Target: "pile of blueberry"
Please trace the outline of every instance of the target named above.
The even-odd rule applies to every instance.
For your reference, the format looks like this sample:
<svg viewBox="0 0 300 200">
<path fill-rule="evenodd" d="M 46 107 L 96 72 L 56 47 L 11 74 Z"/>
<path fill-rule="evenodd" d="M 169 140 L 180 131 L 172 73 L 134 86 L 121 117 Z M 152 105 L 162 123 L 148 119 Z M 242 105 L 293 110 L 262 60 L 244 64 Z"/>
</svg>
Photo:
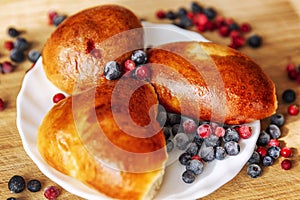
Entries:
<svg viewBox="0 0 300 200">
<path fill-rule="evenodd" d="M 247 38 L 245 35 L 250 32 L 252 28 L 249 23 L 243 23 L 239 24 L 231 18 L 226 18 L 218 14 L 214 8 L 210 7 L 207 8 L 203 6 L 196 2 L 192 2 L 190 8 L 191 9 L 180 8 L 175 12 L 171 10 L 167 11 L 160 10 L 156 12 L 157 18 L 162 19 L 167 19 L 172 20 L 173 24 L 174 24 L 182 28 L 189 29 L 195 27 L 197 31 L 201 32 L 210 31 L 218 31 L 219 35 L 223 37 L 230 37 L 231 41 L 232 42 L 228 45 L 232 48 L 239 49 L 247 44 L 251 47 L 256 48 L 262 46 L 262 37 L 256 34 L 254 34 Z"/>
<path fill-rule="evenodd" d="M 42 185 L 40 181 L 35 179 L 29 180 L 26 185 L 26 183 L 25 179 L 21 176 L 17 175 L 13 175 L 15 176 L 11 177 L 8 183 L 8 189 L 9 189 L 11 193 L 20 193 L 24 191 L 27 188 L 28 191 L 33 192 L 35 193 L 40 191 L 42 187 Z M 57 187 L 53 186 L 49 186 L 51 187 L 47 187 L 44 191 L 44 197 L 47 199 L 55 200 L 59 195 L 59 191 Z M 18 200 L 14 197 L 10 197 L 6 199 L 9 200 Z"/>
<path fill-rule="evenodd" d="M 126 60 L 123 65 L 122 65 L 115 61 L 111 61 L 106 64 L 104 68 L 104 75 L 106 79 L 110 80 L 114 80 L 119 78 L 123 75 L 125 77 L 131 77 L 135 78 L 139 80 L 143 80 L 147 81 L 150 79 L 151 73 L 150 68 L 146 65 L 147 59 L 147 55 L 145 51 L 141 50 L 135 50 L 132 54 L 130 59 Z"/>
<path fill-rule="evenodd" d="M 198 175 L 203 172 L 205 162 L 210 162 L 216 159 L 219 160 L 224 160 L 228 156 L 233 156 L 238 155 L 240 151 L 240 147 L 239 143 L 240 139 L 246 139 L 252 136 L 252 128 L 245 125 L 232 126 L 219 124 L 218 123 L 203 121 L 197 121 L 193 119 L 173 113 L 161 111 L 158 115 L 157 119 L 161 126 L 162 126 L 166 141 L 167 150 L 169 154 L 174 150 L 180 150 L 179 161 L 186 168 L 182 175 L 182 180 L 186 183 L 193 183 Z"/>
<path fill-rule="evenodd" d="M 270 117 L 270 123 L 265 130 L 261 131 L 257 141 L 257 147 L 248 161 L 247 174 L 252 178 L 256 178 L 262 175 L 262 170 L 261 166 L 270 166 L 281 156 L 285 158 L 289 158 L 292 154 L 292 150 L 288 147 L 281 147 L 279 139 L 282 134 L 280 128 L 285 124 L 285 117 L 281 114 L 277 113 Z M 291 169 L 292 164 L 290 160 L 286 159 L 281 162 L 282 169 L 287 170 Z"/>
</svg>

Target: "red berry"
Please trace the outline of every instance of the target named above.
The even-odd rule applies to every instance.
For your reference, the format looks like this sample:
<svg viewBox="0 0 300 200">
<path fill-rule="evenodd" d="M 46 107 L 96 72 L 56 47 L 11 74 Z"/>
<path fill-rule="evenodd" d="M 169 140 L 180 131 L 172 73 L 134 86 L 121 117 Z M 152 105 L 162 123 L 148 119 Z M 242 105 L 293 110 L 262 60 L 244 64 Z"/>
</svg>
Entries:
<svg viewBox="0 0 300 200">
<path fill-rule="evenodd" d="M 51 186 L 47 187 L 44 191 L 44 195 L 47 199 L 52 200 L 58 199 L 56 198 L 58 197 L 60 193 L 57 187 L 53 186 Z"/>
<path fill-rule="evenodd" d="M 208 21 L 208 19 L 206 15 L 201 13 L 197 14 L 196 14 L 193 19 L 193 21 L 196 26 L 202 25 L 206 25 L 206 24 Z"/>
<path fill-rule="evenodd" d="M 293 80 L 295 80 L 297 77 L 298 73 L 296 69 L 292 69 L 288 71 L 288 77 Z"/>
<path fill-rule="evenodd" d="M 217 28 L 221 27 L 221 26 L 225 25 L 225 18 L 222 16 L 218 15 L 216 18 L 216 22 Z"/>
<path fill-rule="evenodd" d="M 299 106 L 297 105 L 290 105 L 288 108 L 288 114 L 291 115 L 295 116 L 296 115 L 299 113 Z"/>
<path fill-rule="evenodd" d="M 191 159 L 193 160 L 197 159 L 195 160 L 198 160 L 202 162 L 202 159 L 199 155 L 195 155 L 194 157 L 193 155 Z"/>
<path fill-rule="evenodd" d="M 266 156 L 267 154 L 267 149 L 263 147 L 259 146 L 258 148 L 257 146 L 257 151 L 260 155 L 262 158 Z"/>
<path fill-rule="evenodd" d="M 10 51 L 11 50 L 14 48 L 14 43 L 11 41 L 5 41 L 4 46 L 6 49 Z"/>
<path fill-rule="evenodd" d="M 226 19 L 225 20 L 225 24 L 230 25 L 234 23 L 234 20 L 232 18 L 228 18 Z"/>
<path fill-rule="evenodd" d="M 282 161 L 281 164 L 281 168 L 285 170 L 289 170 L 292 166 L 292 162 L 290 160 L 286 159 Z"/>
<path fill-rule="evenodd" d="M 245 45 L 245 38 L 241 36 L 238 36 L 232 39 L 233 45 L 234 43 L 237 48 L 241 47 Z"/>
<path fill-rule="evenodd" d="M 237 37 L 240 37 L 241 35 L 241 33 L 240 32 L 236 30 L 232 30 L 230 33 L 230 37 L 233 39 Z"/>
<path fill-rule="evenodd" d="M 252 130 L 251 127 L 244 125 L 240 125 L 242 126 L 239 126 L 235 128 L 239 134 L 239 135 L 242 139 L 246 139 L 250 138 L 252 134 Z"/>
<path fill-rule="evenodd" d="M 225 129 L 222 127 L 216 127 L 214 131 L 214 134 L 219 137 L 223 137 L 225 134 Z"/>
<path fill-rule="evenodd" d="M 287 73 L 288 72 L 292 70 L 296 70 L 296 66 L 292 63 L 288 63 L 290 64 L 287 64 L 286 69 Z"/>
<path fill-rule="evenodd" d="M 188 119 L 184 121 L 182 125 L 184 132 L 189 134 L 194 133 L 197 129 L 197 125 L 195 121 L 191 119 Z"/>
<path fill-rule="evenodd" d="M 58 15 L 59 14 L 55 11 L 49 11 L 48 14 L 48 24 L 51 25 L 53 24 L 53 21 L 54 17 Z"/>
<path fill-rule="evenodd" d="M 4 110 L 5 104 L 4 106 L 4 102 L 0 97 L 0 111 Z"/>
<path fill-rule="evenodd" d="M 269 146 L 275 146 L 279 147 L 280 145 L 280 143 L 278 139 L 270 139 L 268 143 Z"/>
<path fill-rule="evenodd" d="M 298 72 L 296 76 L 296 82 L 300 84 L 300 73 Z"/>
<path fill-rule="evenodd" d="M 240 30 L 245 33 L 246 33 L 250 32 L 252 28 L 251 27 L 249 23 L 242 23 L 240 26 Z"/>
<path fill-rule="evenodd" d="M 132 60 L 126 60 L 124 64 L 124 70 L 125 72 L 133 70 L 136 68 L 136 65 L 134 61 Z"/>
<path fill-rule="evenodd" d="M 281 156 L 285 157 L 286 158 L 290 157 L 292 154 L 292 150 L 291 149 L 287 147 L 283 147 L 280 152 Z"/>
<path fill-rule="evenodd" d="M 158 19 L 164 19 L 166 16 L 165 12 L 162 10 L 160 10 L 156 12 L 156 15 Z"/>
<path fill-rule="evenodd" d="M 7 61 L 6 61 L 1 64 L 0 65 L 0 69 L 3 74 L 9 73 L 13 71 L 15 67 L 13 66 L 11 62 Z"/>
<path fill-rule="evenodd" d="M 197 134 L 200 136 L 198 137 L 204 138 L 208 138 L 211 134 L 212 131 L 210 125 L 206 124 L 204 124 L 200 125 L 197 129 Z"/>
<path fill-rule="evenodd" d="M 205 26 L 207 30 L 212 31 L 214 31 L 217 27 L 216 23 L 212 21 L 208 21 Z"/>
<path fill-rule="evenodd" d="M 194 13 L 192 12 L 188 12 L 187 15 L 188 18 L 192 20 L 194 17 Z"/>
<path fill-rule="evenodd" d="M 135 71 L 135 77 L 140 80 L 149 80 L 151 75 L 150 69 L 145 65 L 143 65 L 138 67 L 137 67 Z"/>
<path fill-rule="evenodd" d="M 219 34 L 223 37 L 225 37 L 229 36 L 230 32 L 229 28 L 227 27 L 229 26 L 222 26 L 218 28 L 218 30 Z"/>
<path fill-rule="evenodd" d="M 57 103 L 63 99 L 66 98 L 64 94 L 60 93 L 58 93 L 54 95 L 53 98 L 53 103 Z"/>
<path fill-rule="evenodd" d="M 198 25 L 197 28 L 198 31 L 201 32 L 205 32 L 206 30 L 206 26 L 204 25 Z"/>
</svg>

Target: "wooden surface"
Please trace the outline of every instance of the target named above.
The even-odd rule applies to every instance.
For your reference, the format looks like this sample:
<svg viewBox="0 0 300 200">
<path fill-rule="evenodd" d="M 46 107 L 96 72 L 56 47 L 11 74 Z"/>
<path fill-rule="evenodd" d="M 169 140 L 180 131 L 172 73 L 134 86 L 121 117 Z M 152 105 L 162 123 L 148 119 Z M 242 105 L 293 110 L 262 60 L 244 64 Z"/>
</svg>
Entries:
<svg viewBox="0 0 300 200">
<path fill-rule="evenodd" d="M 231 181 L 213 193 L 202 199 L 300 199 L 300 158 L 299 154 L 300 138 L 300 121 L 299 116 L 287 116 L 287 104 L 283 103 L 280 97 L 284 90 L 290 88 L 295 89 L 298 95 L 296 103 L 300 104 L 300 85 L 288 79 L 285 72 L 285 65 L 291 61 L 300 65 L 300 0 L 253 0 L 249 1 L 227 0 L 212 0 L 208 1 L 202 1 L 204 6 L 213 6 L 224 16 L 233 18 L 238 22 L 248 22 L 254 27 L 252 32 L 262 35 L 264 39 L 264 46 L 258 49 L 243 48 L 241 50 L 257 61 L 275 82 L 279 99 L 279 112 L 285 114 L 287 122 L 283 129 L 283 136 L 281 140 L 285 145 L 293 148 L 293 168 L 287 172 L 280 168 L 280 160 L 275 162 L 273 166 L 264 169 L 263 176 L 257 179 L 251 179 L 247 177 L 245 168 Z M 47 25 L 47 11 L 53 10 L 70 15 L 85 8 L 104 3 L 116 3 L 127 6 L 139 16 L 152 22 L 159 22 L 155 17 L 155 12 L 159 9 L 174 10 L 182 6 L 189 7 L 189 1 L 179 0 L 150 0 L 137 1 L 133 0 L 116 0 L 106 1 L 90 0 L 86 1 L 74 0 L 1 0 L 0 13 L 0 62 L 8 59 L 8 51 L 4 49 L 3 42 L 9 39 L 6 33 L 7 27 L 12 25 L 26 32 L 22 35 L 32 42 L 32 49 L 41 50 L 45 41 L 55 27 Z M 7 184 L 10 177 L 16 174 L 24 176 L 26 180 L 35 178 L 41 180 L 44 187 L 55 184 L 41 173 L 24 151 L 16 126 L 16 97 L 21 87 L 25 72 L 32 65 L 27 61 L 19 65 L 12 74 L 0 74 L 0 96 L 7 104 L 5 110 L 0 113 L 0 198 L 4 199 L 13 196 L 23 200 L 36 199 L 42 199 L 42 192 L 32 193 L 27 191 L 12 195 L 7 188 Z M 211 40 L 226 44 L 229 42 L 219 37 L 216 33 L 205 33 L 204 36 Z M 62 190 L 59 199 L 82 199 Z"/>
</svg>

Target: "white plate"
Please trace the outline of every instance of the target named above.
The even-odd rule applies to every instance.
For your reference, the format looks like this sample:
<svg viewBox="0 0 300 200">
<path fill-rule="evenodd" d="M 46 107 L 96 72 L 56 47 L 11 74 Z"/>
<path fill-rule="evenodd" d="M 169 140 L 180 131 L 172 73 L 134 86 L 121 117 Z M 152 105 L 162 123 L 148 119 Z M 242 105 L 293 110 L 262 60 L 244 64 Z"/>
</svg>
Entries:
<svg viewBox="0 0 300 200">
<path fill-rule="evenodd" d="M 61 91 L 51 84 L 46 77 L 42 65 L 42 58 L 40 58 L 33 69 L 28 72 L 24 78 L 22 87 L 17 99 L 17 125 L 23 144 L 25 150 L 30 157 L 44 174 L 49 178 L 71 193 L 86 199 L 108 199 L 108 198 L 94 190 L 86 186 L 74 178 L 67 176 L 59 172 L 47 164 L 40 155 L 37 149 L 36 139 L 38 126 L 45 115 L 53 105 L 52 100 L 53 95 Z M 205 164 L 204 172 L 198 176 L 193 184 L 185 184 L 181 179 L 181 175 L 185 169 L 177 161 L 166 168 L 166 172 L 163 184 L 158 194 L 156 199 L 196 199 L 208 195 L 235 177 L 243 167 L 252 154 L 260 131 L 260 122 L 256 121 L 248 125 L 253 128 L 253 134 L 251 138 L 240 141 L 241 150 L 238 155 L 229 157 L 222 161 L 215 161 Z M 146 32 L 146 45 L 157 45 L 170 42 L 179 41 L 188 41 L 192 40 L 201 41 L 208 41 L 197 33 L 181 29 L 173 25 L 154 24 L 147 22 L 142 22 Z"/>
</svg>

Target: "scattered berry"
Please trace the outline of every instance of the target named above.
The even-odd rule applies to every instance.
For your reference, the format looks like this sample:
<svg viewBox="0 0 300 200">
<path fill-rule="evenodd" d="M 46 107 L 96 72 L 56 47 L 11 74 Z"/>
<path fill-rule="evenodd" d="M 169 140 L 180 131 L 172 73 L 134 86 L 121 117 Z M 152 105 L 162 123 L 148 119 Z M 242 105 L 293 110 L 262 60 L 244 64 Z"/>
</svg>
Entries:
<svg viewBox="0 0 300 200">
<path fill-rule="evenodd" d="M 0 98 L 0 111 L 4 110 L 5 106 L 5 104 L 2 98 Z"/>
<path fill-rule="evenodd" d="M 38 180 L 33 179 L 33 180 L 28 181 L 27 185 L 27 189 L 31 192 L 37 192 L 41 190 L 41 182 Z"/>
<path fill-rule="evenodd" d="M 208 162 L 213 161 L 215 159 L 215 155 L 214 148 L 212 147 L 206 147 L 202 149 L 201 148 L 200 157 L 201 157 L 203 161 Z"/>
<path fill-rule="evenodd" d="M 53 186 L 51 186 L 47 187 L 44 191 L 44 195 L 46 199 L 47 198 L 49 200 L 54 200 L 58 198 L 56 197 L 58 197 L 60 193 L 57 187 Z"/>
<path fill-rule="evenodd" d="M 19 63 L 24 61 L 25 60 L 25 56 L 24 52 L 17 49 L 12 49 L 10 53 L 10 59 L 14 62 Z"/>
<path fill-rule="evenodd" d="M 272 139 L 277 139 L 281 136 L 281 132 L 280 128 L 276 125 L 275 124 L 271 124 L 267 127 L 266 131 L 270 136 Z"/>
<path fill-rule="evenodd" d="M 134 61 L 130 60 L 126 60 L 124 64 L 124 70 L 125 72 L 134 70 L 136 67 L 136 65 Z"/>
<path fill-rule="evenodd" d="M 182 179 L 184 182 L 189 184 L 194 182 L 195 180 L 195 175 L 192 171 L 188 171 L 188 170 L 184 172 L 183 171 L 182 178 Z"/>
<path fill-rule="evenodd" d="M 277 113 L 273 115 L 272 115 L 270 119 L 270 123 L 273 124 L 278 125 L 276 126 L 280 127 L 285 123 L 285 119 L 283 115 L 284 114 Z"/>
<path fill-rule="evenodd" d="M 252 29 L 250 24 L 248 23 L 242 23 L 240 26 L 240 30 L 245 33 L 247 33 L 251 31 L 251 29 Z"/>
<path fill-rule="evenodd" d="M 214 133 L 215 135 L 219 137 L 223 137 L 225 134 L 225 129 L 223 127 L 219 126 L 215 128 Z"/>
<path fill-rule="evenodd" d="M 262 37 L 261 37 L 257 35 L 252 35 L 254 36 L 249 37 L 247 41 L 250 47 L 255 48 L 257 48 L 261 46 L 262 44 Z"/>
<path fill-rule="evenodd" d="M 295 116 L 296 115 L 299 113 L 299 106 L 294 104 L 292 106 L 291 104 L 288 108 L 288 114 L 291 115 Z"/>
<path fill-rule="evenodd" d="M 193 13 L 199 13 L 203 12 L 203 7 L 196 2 L 192 2 L 191 7 L 191 9 Z"/>
<path fill-rule="evenodd" d="M 31 50 L 30 52 L 29 50 L 28 56 L 29 60 L 33 63 L 34 63 L 38 60 L 41 55 L 41 53 L 39 51 L 35 50 Z"/>
<path fill-rule="evenodd" d="M 272 147 L 269 147 L 267 151 L 269 156 L 270 156 L 274 159 L 277 159 L 280 155 L 280 151 L 281 151 L 280 147 L 274 146 L 270 146 Z"/>
<path fill-rule="evenodd" d="M 220 138 L 214 134 L 211 134 L 210 136 L 204 139 L 204 141 L 207 147 L 216 147 L 221 145 L 221 138 Z"/>
<path fill-rule="evenodd" d="M 53 19 L 53 24 L 56 26 L 60 25 L 67 17 L 66 15 L 62 15 L 58 14 L 54 16 Z"/>
<path fill-rule="evenodd" d="M 145 64 L 147 60 L 147 55 L 145 51 L 141 50 L 136 50 L 136 52 L 135 50 L 131 56 L 131 60 L 135 62 L 137 66 L 138 65 Z"/>
<path fill-rule="evenodd" d="M 185 150 L 187 146 L 189 143 L 189 137 L 184 133 L 178 133 L 174 138 L 174 142 L 176 147 L 180 150 Z"/>
<path fill-rule="evenodd" d="M 9 51 L 13 49 L 14 48 L 14 44 L 13 41 L 5 41 L 4 45 L 5 49 L 9 50 Z"/>
<path fill-rule="evenodd" d="M 256 178 L 260 176 L 261 176 L 262 172 L 262 170 L 260 166 L 256 164 L 250 164 L 247 168 L 247 172 L 248 176 L 252 178 Z"/>
<path fill-rule="evenodd" d="M 176 13 L 175 13 L 172 11 L 168 11 L 165 15 L 166 18 L 170 20 L 175 20 L 177 17 Z"/>
<path fill-rule="evenodd" d="M 49 25 L 52 25 L 53 24 L 53 20 L 56 15 L 57 15 L 59 14 L 55 11 L 49 11 L 48 14 L 48 21 Z"/>
<path fill-rule="evenodd" d="M 215 18 L 217 14 L 217 12 L 212 8 L 207 8 L 203 10 L 203 12 L 207 17 L 210 21 L 211 20 Z"/>
<path fill-rule="evenodd" d="M 229 28 L 227 27 L 229 26 L 222 26 L 220 27 L 219 27 L 218 31 L 221 36 L 224 37 L 225 37 L 229 36 L 230 32 Z"/>
<path fill-rule="evenodd" d="M 156 12 L 156 15 L 158 19 L 164 19 L 166 16 L 165 12 L 162 10 L 160 10 Z"/>
<path fill-rule="evenodd" d="M 20 51 L 24 51 L 28 49 L 30 45 L 28 41 L 24 38 L 22 37 L 18 37 L 14 42 L 14 49 L 16 49 Z"/>
<path fill-rule="evenodd" d="M 274 162 L 272 157 L 267 155 L 267 156 L 264 157 L 262 161 L 262 164 L 265 166 L 269 166 L 273 165 L 273 161 Z"/>
<path fill-rule="evenodd" d="M 259 164 L 261 159 L 260 154 L 256 151 L 255 150 L 249 159 L 247 163 L 250 164 Z"/>
<path fill-rule="evenodd" d="M 188 163 L 192 158 L 192 156 L 186 152 L 182 153 L 179 157 L 179 162 L 183 165 L 187 165 Z"/>
<path fill-rule="evenodd" d="M 215 157 L 217 160 L 221 160 L 225 159 L 226 155 L 226 153 L 225 149 L 221 146 L 217 146 L 215 149 Z"/>
<path fill-rule="evenodd" d="M 14 197 L 10 197 L 5 200 L 18 200 Z"/>
<path fill-rule="evenodd" d="M 192 157 L 197 155 L 199 151 L 199 146 L 194 142 L 193 142 L 189 144 L 186 150 L 186 154 L 187 153 L 192 156 Z"/>
<path fill-rule="evenodd" d="M 20 31 L 19 31 L 15 28 L 14 27 L 10 27 L 9 29 L 8 27 L 8 34 L 9 36 L 14 38 L 15 37 L 19 36 L 20 35 Z"/>
<path fill-rule="evenodd" d="M 183 127 L 184 132 L 189 134 L 193 133 L 197 130 L 197 126 L 196 122 L 192 119 L 186 119 L 183 123 L 182 125 Z"/>
<path fill-rule="evenodd" d="M 8 61 L 4 61 L 6 62 L 0 63 L 0 69 L 2 74 L 11 73 L 15 68 L 12 64 L 12 63 Z"/>
<path fill-rule="evenodd" d="M 292 166 L 292 162 L 290 160 L 286 159 L 282 161 L 281 164 L 281 168 L 285 170 L 289 170 Z"/>
<path fill-rule="evenodd" d="M 151 76 L 151 72 L 149 67 L 145 65 L 140 65 L 142 66 L 137 67 L 134 72 L 134 77 L 135 77 L 139 80 L 145 80 L 145 81 L 149 80 Z"/>
<path fill-rule="evenodd" d="M 197 133 L 200 138 L 204 138 L 204 139 L 209 137 L 210 136 L 212 132 L 211 128 L 209 124 L 204 124 L 200 125 L 197 129 Z"/>
<path fill-rule="evenodd" d="M 257 148 L 257 152 L 259 153 L 262 158 L 266 156 L 267 154 L 267 149 L 263 147 L 259 146 Z"/>
<path fill-rule="evenodd" d="M 265 131 L 264 130 L 260 132 L 257 142 L 257 145 L 262 146 L 266 146 L 268 143 L 270 139 L 270 135 Z"/>
<path fill-rule="evenodd" d="M 202 173 L 203 171 L 203 163 L 200 161 L 196 159 L 193 159 L 189 161 L 188 162 L 186 166 L 186 170 L 188 171 L 192 171 L 195 175 L 198 175 Z"/>
<path fill-rule="evenodd" d="M 53 103 L 57 103 L 63 99 L 67 97 L 65 95 L 61 93 L 58 93 L 54 95 L 53 98 Z"/>
<path fill-rule="evenodd" d="M 287 103 L 291 103 L 295 101 L 296 97 L 296 93 L 295 91 L 291 89 L 288 89 L 284 91 L 282 95 L 282 97 L 283 101 Z"/>
<path fill-rule="evenodd" d="M 18 175 L 13 176 L 9 181 L 8 184 L 8 189 L 13 193 L 18 193 L 22 192 L 25 188 L 25 181 L 23 177 Z"/>
<path fill-rule="evenodd" d="M 283 147 L 280 152 L 280 155 L 286 158 L 290 157 L 292 154 L 292 150 L 288 147 Z"/>
<path fill-rule="evenodd" d="M 280 143 L 278 139 L 270 139 L 270 141 L 268 143 L 269 146 L 275 146 L 279 147 L 280 145 Z"/>
<path fill-rule="evenodd" d="M 111 61 L 107 63 L 104 68 L 104 75 L 107 80 L 114 80 L 120 77 L 121 75 L 121 68 L 119 64 L 115 61 Z"/>
<path fill-rule="evenodd" d="M 172 140 L 167 140 L 166 143 L 167 152 L 171 152 L 174 148 L 174 144 Z"/>
<path fill-rule="evenodd" d="M 245 139 L 246 139 L 250 138 L 252 134 L 252 130 L 251 127 L 250 127 L 246 125 L 240 125 L 242 126 L 238 126 L 235 128 L 239 134 L 240 138 Z"/>
<path fill-rule="evenodd" d="M 233 141 L 228 141 L 230 142 L 226 142 L 224 145 L 225 150 L 227 154 L 231 156 L 238 155 L 240 151 L 240 146 L 237 142 Z"/>
<path fill-rule="evenodd" d="M 240 137 L 237 131 L 233 128 L 227 128 L 225 132 L 225 134 L 223 138 L 223 141 L 226 142 L 232 141 L 237 142 L 238 142 Z"/>
<path fill-rule="evenodd" d="M 172 126 L 173 125 L 182 123 L 181 122 L 181 115 L 174 113 L 167 113 L 167 120 L 168 124 Z"/>
</svg>

